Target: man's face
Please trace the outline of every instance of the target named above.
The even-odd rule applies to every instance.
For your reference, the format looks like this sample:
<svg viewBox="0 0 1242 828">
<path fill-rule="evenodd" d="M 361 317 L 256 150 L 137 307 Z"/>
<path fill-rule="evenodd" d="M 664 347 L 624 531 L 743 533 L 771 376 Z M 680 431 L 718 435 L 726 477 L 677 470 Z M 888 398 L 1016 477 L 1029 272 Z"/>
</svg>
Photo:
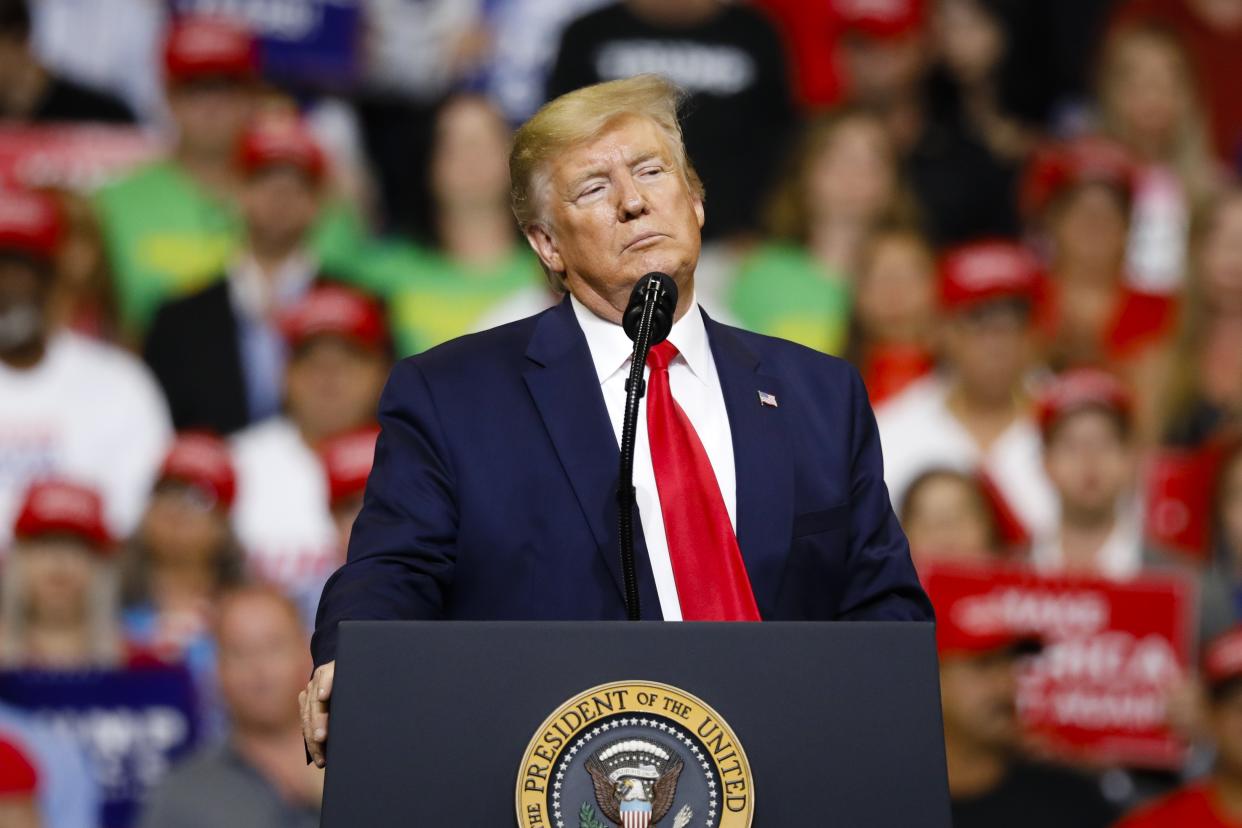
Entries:
<svg viewBox="0 0 1242 828">
<path fill-rule="evenodd" d="M 964 388 L 975 398 L 996 402 L 1012 397 L 1019 387 L 1029 363 L 1031 347 L 1030 319 L 1029 308 L 1022 303 L 1000 301 L 986 303 L 959 313 L 950 320 L 946 330 L 945 342 L 947 354 Z"/>
<path fill-rule="evenodd" d="M 374 419 L 380 393 L 387 376 L 388 362 L 382 355 L 336 336 L 320 335 L 305 343 L 290 361 L 286 377 L 287 402 L 290 416 L 305 433 L 321 438 L 356 428 Z"/>
<path fill-rule="evenodd" d="M 1134 484 L 1135 473 L 1132 448 L 1122 433 L 1114 416 L 1099 409 L 1085 409 L 1068 414 L 1055 426 L 1045 450 L 1045 465 L 1049 477 L 1061 498 L 1063 509 L 1068 513 L 1097 518 L 1111 513 L 1123 493 Z"/>
<path fill-rule="evenodd" d="M 619 322 L 635 282 L 648 272 L 660 271 L 676 280 L 681 298 L 679 313 L 688 307 L 700 248 L 700 231 L 704 221 L 703 201 L 692 193 L 683 172 L 678 168 L 668 139 L 654 122 L 637 116 L 618 119 L 596 137 L 570 149 L 551 164 L 541 193 L 543 224 L 529 227 L 526 235 L 546 266 L 554 272 L 564 274 L 566 287 L 596 314 Z"/>
<path fill-rule="evenodd" d="M 175 86 L 168 91 L 168 102 L 170 111 L 177 128 L 179 142 L 190 154 L 225 159 L 231 159 L 242 131 L 252 115 L 256 98 L 249 85 L 241 81 L 224 78 L 208 78 Z"/>
<path fill-rule="evenodd" d="M 226 603 L 221 613 L 218 632 L 219 653 L 218 670 L 220 686 L 229 713 L 239 726 L 251 729 L 274 731 L 296 727 L 299 717 L 296 699 L 311 668 L 304 633 L 292 610 L 274 597 L 260 593 L 247 593 L 233 598 Z"/>
<path fill-rule="evenodd" d="M 966 742 L 978 748 L 1005 753 L 1017 746 L 1019 733 L 1016 705 L 1016 664 L 1013 655 L 1004 651 L 988 654 L 942 658 L 940 672 L 943 716 L 946 736 Z"/>
<path fill-rule="evenodd" d="M 256 246 L 284 249 L 298 245 L 303 241 L 317 218 L 319 210 L 319 188 L 306 174 L 289 165 L 277 165 L 258 171 L 248 179 L 242 192 L 241 205 L 251 243 Z"/>
<path fill-rule="evenodd" d="M 0 354 L 30 345 L 42 335 L 46 325 L 46 311 L 52 288 L 52 277 L 32 261 L 24 257 L 0 253 Z"/>
</svg>

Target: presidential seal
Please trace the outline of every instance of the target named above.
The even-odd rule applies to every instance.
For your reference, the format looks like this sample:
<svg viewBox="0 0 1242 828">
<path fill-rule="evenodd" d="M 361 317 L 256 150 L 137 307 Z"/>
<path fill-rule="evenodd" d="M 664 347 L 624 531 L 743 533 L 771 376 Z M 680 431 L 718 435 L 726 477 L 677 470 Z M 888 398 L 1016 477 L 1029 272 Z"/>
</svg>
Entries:
<svg viewBox="0 0 1242 828">
<path fill-rule="evenodd" d="M 569 700 L 539 727 L 522 760 L 516 792 L 517 822 L 524 828 L 750 828 L 755 800 L 750 769 L 743 749 L 727 723 L 703 701 L 677 688 L 653 682 L 629 681 L 600 685 Z"/>
</svg>

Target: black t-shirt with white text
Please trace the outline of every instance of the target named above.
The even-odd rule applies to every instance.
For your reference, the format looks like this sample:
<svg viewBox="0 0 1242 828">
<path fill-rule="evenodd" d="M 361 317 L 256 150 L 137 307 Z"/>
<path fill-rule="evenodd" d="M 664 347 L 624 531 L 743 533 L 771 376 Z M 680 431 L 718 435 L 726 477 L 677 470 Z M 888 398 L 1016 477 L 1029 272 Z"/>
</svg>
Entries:
<svg viewBox="0 0 1242 828">
<path fill-rule="evenodd" d="M 590 84 L 646 73 L 663 74 L 690 95 L 682 115 L 684 139 L 691 161 L 703 180 L 707 192 L 705 238 L 719 237 L 754 228 L 758 211 L 771 183 L 775 163 L 783 153 L 794 118 L 786 56 L 778 32 L 759 11 L 741 6 L 723 6 L 707 20 L 680 28 L 655 25 L 632 12 L 623 4 L 615 4 L 581 17 L 566 28 L 548 86 L 548 99 Z"/>
</svg>

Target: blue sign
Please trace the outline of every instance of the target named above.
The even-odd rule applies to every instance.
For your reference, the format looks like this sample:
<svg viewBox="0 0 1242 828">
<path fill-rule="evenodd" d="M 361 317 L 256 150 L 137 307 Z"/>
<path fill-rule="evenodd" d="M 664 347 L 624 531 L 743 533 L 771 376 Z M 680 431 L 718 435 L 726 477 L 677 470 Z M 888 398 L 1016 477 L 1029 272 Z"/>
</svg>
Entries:
<svg viewBox="0 0 1242 828">
<path fill-rule="evenodd" d="M 250 27 L 259 40 L 262 70 L 265 77 L 297 87 L 321 90 L 344 90 L 351 87 L 359 75 L 362 38 L 362 0 L 168 0 L 174 15 L 204 14 L 228 17 Z"/>
<path fill-rule="evenodd" d="M 128 670 L 76 672 L 18 671 L 0 673 L 0 698 L 74 738 L 83 748 L 104 796 L 101 823 L 104 828 L 127 828 L 135 823 L 142 802 L 150 788 L 162 778 L 174 761 L 198 745 L 199 726 L 194 687 L 188 672 L 180 666 L 161 666 Z"/>
</svg>

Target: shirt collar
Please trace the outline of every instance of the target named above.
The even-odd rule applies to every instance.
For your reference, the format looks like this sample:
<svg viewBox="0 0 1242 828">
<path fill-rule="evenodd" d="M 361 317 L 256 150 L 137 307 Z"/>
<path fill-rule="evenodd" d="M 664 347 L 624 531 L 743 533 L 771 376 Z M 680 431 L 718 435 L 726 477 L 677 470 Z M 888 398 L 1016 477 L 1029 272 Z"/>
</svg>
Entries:
<svg viewBox="0 0 1242 828">
<path fill-rule="evenodd" d="M 305 292 L 317 274 L 314 261 L 309 255 L 300 252 L 287 257 L 270 279 L 263 274 L 254 258 L 248 254 L 241 256 L 229 270 L 229 293 L 235 307 L 246 316 L 260 318 L 274 310 L 286 307 L 299 299 Z"/>
<path fill-rule="evenodd" d="M 576 318 L 585 336 L 601 386 L 620 371 L 628 368 L 634 346 L 620 324 L 611 322 L 596 315 L 571 294 L 570 301 Z M 667 339 L 679 350 L 679 357 L 697 379 L 706 384 L 709 376 L 708 342 L 703 317 L 692 294 L 690 308 L 674 325 Z"/>
</svg>

